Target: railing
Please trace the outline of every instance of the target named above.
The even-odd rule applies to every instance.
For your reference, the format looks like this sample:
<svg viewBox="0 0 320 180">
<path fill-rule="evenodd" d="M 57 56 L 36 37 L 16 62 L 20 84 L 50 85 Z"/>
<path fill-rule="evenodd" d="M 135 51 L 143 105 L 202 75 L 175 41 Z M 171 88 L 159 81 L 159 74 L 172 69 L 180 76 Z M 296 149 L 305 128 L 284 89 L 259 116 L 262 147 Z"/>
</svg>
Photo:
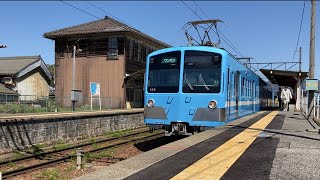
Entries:
<svg viewBox="0 0 320 180">
<path fill-rule="evenodd" d="M 313 107 L 311 107 L 312 109 L 314 118 L 319 119 L 320 115 L 320 93 L 318 92 L 314 94 L 314 98 Z M 301 101 L 300 106 L 301 104 L 301 110 L 306 116 L 310 116 L 310 115 L 312 112 L 309 114 L 308 103 L 308 91 L 303 91 L 301 95 Z"/>
<path fill-rule="evenodd" d="M 314 117 L 318 119 L 319 119 L 319 116 L 320 112 L 319 114 L 320 110 L 320 93 L 315 93 L 314 96 Z"/>
<path fill-rule="evenodd" d="M 19 97 L 17 94 L 12 94 L 0 93 L 0 103 L 16 102 L 18 101 Z"/>
</svg>

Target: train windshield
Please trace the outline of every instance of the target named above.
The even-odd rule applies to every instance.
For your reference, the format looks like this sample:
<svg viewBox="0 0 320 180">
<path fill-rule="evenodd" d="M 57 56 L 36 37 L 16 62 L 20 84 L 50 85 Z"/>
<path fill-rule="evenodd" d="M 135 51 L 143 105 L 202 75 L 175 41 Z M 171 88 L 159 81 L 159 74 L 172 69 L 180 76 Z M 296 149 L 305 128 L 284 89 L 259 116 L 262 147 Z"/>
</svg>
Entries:
<svg viewBox="0 0 320 180">
<path fill-rule="evenodd" d="M 157 55 L 150 57 L 149 64 L 148 83 L 148 87 L 147 91 L 150 93 L 177 93 L 179 90 L 179 80 L 180 66 L 181 52 L 179 51 L 173 51 L 175 52 L 170 52 Z"/>
<path fill-rule="evenodd" d="M 221 54 L 214 53 L 210 52 L 198 51 L 186 51 L 185 54 L 184 64 L 183 79 L 183 93 L 220 93 L 221 75 Z"/>
</svg>

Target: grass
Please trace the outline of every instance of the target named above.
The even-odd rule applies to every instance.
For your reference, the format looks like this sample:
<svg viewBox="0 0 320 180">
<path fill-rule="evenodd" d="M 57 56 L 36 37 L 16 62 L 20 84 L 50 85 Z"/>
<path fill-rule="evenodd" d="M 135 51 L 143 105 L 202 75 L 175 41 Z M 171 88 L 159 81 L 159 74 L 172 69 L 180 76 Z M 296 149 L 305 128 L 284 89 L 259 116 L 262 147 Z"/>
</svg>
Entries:
<svg viewBox="0 0 320 180">
<path fill-rule="evenodd" d="M 15 150 L 13 151 L 14 155 L 13 153 L 13 158 L 15 159 L 19 158 L 24 157 L 24 154 L 19 151 Z"/>
<path fill-rule="evenodd" d="M 58 172 L 57 170 L 53 169 L 48 169 L 35 176 L 38 178 L 36 179 L 47 180 L 58 180 L 65 179 L 63 175 Z"/>
<path fill-rule="evenodd" d="M 53 149 L 57 151 L 58 150 L 64 149 L 70 146 L 64 142 L 64 141 L 59 139 L 57 143 L 55 143 L 57 144 L 53 146 Z"/>
<path fill-rule="evenodd" d="M 85 155 L 83 157 L 83 162 L 87 162 L 91 160 L 98 159 L 100 159 L 104 157 L 112 157 L 114 153 L 115 154 L 116 153 L 116 149 L 114 148 L 110 148 L 112 149 L 109 149 L 105 151 L 98 153 L 85 153 Z"/>
<path fill-rule="evenodd" d="M 47 147 L 47 145 L 42 143 L 40 144 L 35 144 L 34 147 L 38 148 L 36 149 L 41 149 Z"/>
<path fill-rule="evenodd" d="M 112 157 L 112 155 L 117 151 L 113 148 L 111 149 L 109 149 L 105 151 L 98 153 L 93 154 L 91 157 L 93 159 L 100 159 L 104 157 Z"/>
<path fill-rule="evenodd" d="M 92 143 L 91 147 L 92 145 L 92 148 L 96 149 L 100 147 L 101 146 L 96 143 L 96 139 L 95 138 L 91 138 L 90 141 Z"/>
<path fill-rule="evenodd" d="M 12 168 L 16 167 L 17 164 L 15 162 L 11 162 L 11 160 L 7 165 Z"/>
<path fill-rule="evenodd" d="M 77 168 L 75 164 L 71 164 L 65 168 L 64 171 L 66 172 L 70 172 L 76 170 L 76 168 Z"/>
<path fill-rule="evenodd" d="M 120 137 L 124 135 L 129 134 L 133 131 L 129 129 L 124 129 L 126 130 L 121 130 L 117 131 L 104 133 L 105 136 Z"/>
<path fill-rule="evenodd" d="M 54 145 L 53 148 L 53 149 L 57 151 L 58 150 L 64 149 L 70 146 L 67 144 L 56 144 L 58 145 Z"/>
</svg>

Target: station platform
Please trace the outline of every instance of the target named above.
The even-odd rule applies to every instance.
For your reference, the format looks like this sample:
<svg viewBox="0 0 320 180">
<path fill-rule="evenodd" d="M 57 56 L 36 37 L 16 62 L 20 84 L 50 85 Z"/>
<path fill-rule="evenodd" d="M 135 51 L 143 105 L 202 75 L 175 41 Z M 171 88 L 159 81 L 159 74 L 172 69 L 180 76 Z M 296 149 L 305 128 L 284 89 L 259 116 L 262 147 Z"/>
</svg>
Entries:
<svg viewBox="0 0 320 180">
<path fill-rule="evenodd" d="M 314 123 L 306 119 L 298 112 L 280 112 L 276 110 L 274 111 L 263 111 L 241 118 L 226 125 L 212 129 L 203 132 L 160 147 L 100 169 L 94 172 L 76 178 L 77 180 L 118 179 L 213 179 L 318 179 L 320 176 L 318 156 L 320 158 L 320 136 L 318 132 L 319 127 Z"/>
</svg>

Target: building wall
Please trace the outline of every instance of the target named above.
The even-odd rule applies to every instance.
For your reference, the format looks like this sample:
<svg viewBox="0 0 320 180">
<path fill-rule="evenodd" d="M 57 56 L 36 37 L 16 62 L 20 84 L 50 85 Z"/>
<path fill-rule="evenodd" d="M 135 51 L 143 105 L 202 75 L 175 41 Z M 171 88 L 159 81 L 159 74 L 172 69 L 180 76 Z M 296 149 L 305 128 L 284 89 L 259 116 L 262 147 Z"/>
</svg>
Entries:
<svg viewBox="0 0 320 180">
<path fill-rule="evenodd" d="M 49 96 L 49 85 L 45 78 L 44 79 L 44 75 L 40 70 L 40 68 L 38 68 L 32 71 L 20 78 L 16 80 L 16 89 L 20 95 L 20 100 L 35 100 L 40 98 L 44 96 Z"/>
<path fill-rule="evenodd" d="M 145 69 L 145 63 L 147 54 L 157 49 L 163 48 L 150 41 L 145 40 L 137 37 L 129 36 L 118 34 L 103 35 L 92 35 L 87 37 L 77 38 L 68 38 L 56 40 L 55 48 L 56 56 L 55 89 L 56 103 L 61 106 L 67 107 L 71 107 L 72 72 L 73 64 L 73 46 L 75 45 L 83 51 L 76 53 L 76 89 L 82 90 L 83 98 L 82 100 L 76 103 L 77 106 L 90 105 L 90 90 L 89 88 L 90 82 L 95 82 L 100 83 L 102 106 L 106 108 L 124 108 L 127 100 L 128 100 L 124 79 L 126 74 L 130 74 Z M 136 94 L 140 97 L 143 97 L 142 86 L 140 84 L 137 91 L 134 85 L 129 91 L 130 94 Z M 118 55 L 118 59 L 108 59 L 110 49 L 115 49 L 117 50 Z M 142 103 L 143 98 L 140 98 L 134 102 L 139 105 L 134 107 L 140 107 Z M 117 44 L 114 48 L 112 43 L 114 38 L 117 38 Z M 98 106 L 98 102 L 96 99 L 93 104 Z"/>
<path fill-rule="evenodd" d="M 124 95 L 124 91 L 123 84 L 125 72 L 124 71 L 124 56 L 119 55 L 118 60 L 107 60 L 105 56 L 85 57 L 76 57 L 76 89 L 82 90 L 83 98 L 83 102 L 77 102 L 77 106 L 86 105 L 90 105 L 90 82 L 95 82 L 100 83 L 100 89 L 102 105 L 103 107 L 114 108 L 123 108 L 125 99 Z M 71 106 L 71 102 L 72 76 L 73 61 L 72 54 L 68 53 L 62 58 L 56 58 L 56 81 L 55 88 L 56 101 L 59 105 L 69 107 Z M 98 101 L 94 101 L 93 104 L 98 106 Z"/>
</svg>

